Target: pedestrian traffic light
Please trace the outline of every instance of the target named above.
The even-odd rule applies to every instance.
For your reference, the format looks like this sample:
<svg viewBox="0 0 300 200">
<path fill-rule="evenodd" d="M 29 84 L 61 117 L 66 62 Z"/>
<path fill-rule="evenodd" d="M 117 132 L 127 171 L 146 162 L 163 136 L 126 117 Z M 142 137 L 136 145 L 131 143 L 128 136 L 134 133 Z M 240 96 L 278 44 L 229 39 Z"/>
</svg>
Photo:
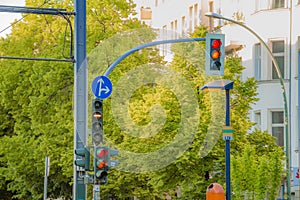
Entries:
<svg viewBox="0 0 300 200">
<path fill-rule="evenodd" d="M 109 166 L 109 170 L 112 166 L 113 167 L 118 165 L 118 160 L 111 160 L 111 157 L 114 156 L 118 155 L 118 150 L 112 149 L 108 149 L 109 153 L 108 151 L 109 155 L 108 153 L 109 156 L 108 157 L 109 163 L 108 161 Z"/>
<path fill-rule="evenodd" d="M 225 44 L 224 39 L 225 41 L 225 35 L 223 34 L 207 34 L 206 37 L 206 74 L 208 75 L 219 76 L 223 76 L 224 74 L 224 64 L 225 50 L 224 46 Z"/>
<path fill-rule="evenodd" d="M 81 158 L 76 158 L 75 161 L 75 165 L 83 168 L 86 170 L 89 170 L 90 168 L 90 153 L 89 149 L 85 148 L 77 148 L 79 149 L 75 149 L 75 153 L 77 156 L 81 156 Z"/>
<path fill-rule="evenodd" d="M 97 182 L 99 182 L 99 184 L 106 184 L 107 182 L 108 172 L 107 172 L 109 169 L 109 152 L 108 147 L 95 147 L 95 156 L 94 161 L 95 177 Z"/>
<path fill-rule="evenodd" d="M 102 142 L 103 142 L 103 102 L 101 99 L 97 98 L 92 100 L 92 138 L 93 144 L 97 146 L 98 145 Z"/>
</svg>

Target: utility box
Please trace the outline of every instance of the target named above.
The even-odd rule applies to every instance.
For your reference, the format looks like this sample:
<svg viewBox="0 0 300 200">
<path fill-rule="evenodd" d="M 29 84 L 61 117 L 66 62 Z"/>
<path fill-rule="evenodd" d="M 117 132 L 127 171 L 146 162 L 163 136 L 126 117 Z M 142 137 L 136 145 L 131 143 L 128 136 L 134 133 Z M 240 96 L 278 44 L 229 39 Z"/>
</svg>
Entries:
<svg viewBox="0 0 300 200">
<path fill-rule="evenodd" d="M 209 185 L 206 191 L 206 200 L 225 200 L 225 196 L 223 188 L 220 184 L 216 183 L 213 183 Z"/>
</svg>

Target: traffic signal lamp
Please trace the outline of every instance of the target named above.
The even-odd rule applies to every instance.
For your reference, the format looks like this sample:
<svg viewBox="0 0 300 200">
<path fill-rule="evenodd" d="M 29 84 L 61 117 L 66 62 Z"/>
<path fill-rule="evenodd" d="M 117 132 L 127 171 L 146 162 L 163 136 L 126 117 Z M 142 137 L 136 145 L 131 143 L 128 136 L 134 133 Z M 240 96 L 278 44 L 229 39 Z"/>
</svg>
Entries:
<svg viewBox="0 0 300 200">
<path fill-rule="evenodd" d="M 94 164 L 95 174 L 96 182 L 97 180 L 100 184 L 104 184 L 107 183 L 107 179 L 109 167 L 109 152 L 108 147 L 95 147 L 95 155 Z"/>
<path fill-rule="evenodd" d="M 225 38 L 224 34 L 207 34 L 206 37 L 206 75 L 223 76 L 224 74 L 224 64 L 225 50 L 224 46 L 225 44 L 224 42 Z"/>
<path fill-rule="evenodd" d="M 117 166 L 119 164 L 118 161 L 119 160 L 111 160 L 111 156 L 115 156 L 118 155 L 118 150 L 112 149 L 108 149 L 109 153 L 109 158 L 108 156 L 109 164 L 108 162 L 109 166 L 109 170 L 111 167 Z"/>
<path fill-rule="evenodd" d="M 98 145 L 103 142 L 103 102 L 101 99 L 97 98 L 92 100 L 92 138 L 93 144 L 97 146 Z"/>
<path fill-rule="evenodd" d="M 85 148 L 77 148 L 79 149 L 75 149 L 75 153 L 77 156 L 81 156 L 81 158 L 76 158 L 75 161 L 75 165 L 83 168 L 86 170 L 89 170 L 90 168 L 90 153 L 89 149 Z"/>
</svg>

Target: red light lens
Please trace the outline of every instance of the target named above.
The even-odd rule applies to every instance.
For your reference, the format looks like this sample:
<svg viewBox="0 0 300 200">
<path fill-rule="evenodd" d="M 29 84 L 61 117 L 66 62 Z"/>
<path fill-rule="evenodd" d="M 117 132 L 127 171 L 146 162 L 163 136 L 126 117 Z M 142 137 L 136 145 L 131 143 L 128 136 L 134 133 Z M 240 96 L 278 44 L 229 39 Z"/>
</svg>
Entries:
<svg viewBox="0 0 300 200">
<path fill-rule="evenodd" d="M 97 153 L 98 158 L 101 158 L 108 155 L 108 151 L 106 150 L 100 150 L 102 151 L 98 152 Z"/>
<path fill-rule="evenodd" d="M 222 44 L 221 40 L 217 39 L 216 39 L 212 41 L 211 46 L 213 48 L 219 48 Z"/>
</svg>

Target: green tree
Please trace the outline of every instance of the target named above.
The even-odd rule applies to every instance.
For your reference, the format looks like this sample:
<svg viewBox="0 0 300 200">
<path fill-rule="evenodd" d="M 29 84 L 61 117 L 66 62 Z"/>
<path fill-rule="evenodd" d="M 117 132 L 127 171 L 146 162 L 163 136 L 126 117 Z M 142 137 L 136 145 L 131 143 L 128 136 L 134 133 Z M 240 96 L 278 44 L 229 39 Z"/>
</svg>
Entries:
<svg viewBox="0 0 300 200">
<path fill-rule="evenodd" d="M 70 200 L 72 196 L 73 158 L 73 116 L 72 112 L 73 88 L 73 65 L 66 63 L 43 62 L 8 60 L 0 60 L 0 79 L 1 83 L 0 90 L 1 123 L 0 128 L 0 184 L 1 190 L 6 190 L 10 192 L 7 196 L 14 196 L 14 198 L 41 199 L 43 194 L 44 159 L 47 154 L 51 161 L 51 168 L 48 185 L 48 194 L 49 198 L 63 197 Z M 69 26 L 64 18 L 58 16 L 23 14 L 24 19 L 12 26 L 12 33 L 0 39 L 0 55 L 26 57 L 68 58 L 73 55 L 68 46 L 72 43 Z M 137 20 L 128 18 L 134 13 L 134 2 L 125 0 L 111 1 L 94 0 L 87 2 L 87 48 L 89 52 L 103 40 L 118 32 L 142 26 Z M 58 1 L 26 0 L 26 6 L 35 7 L 62 8 L 73 11 L 73 1 Z M 71 22 L 74 17 L 70 17 Z"/>
<path fill-rule="evenodd" d="M 204 69 L 205 47 L 203 42 L 173 45 L 173 51 L 175 52 L 173 60 L 168 67 L 181 75 L 191 83 L 191 87 L 197 98 L 201 119 L 196 132 L 189 134 L 194 134 L 194 138 L 186 144 L 189 146 L 183 154 L 179 156 L 171 164 L 156 171 L 140 174 L 125 174 L 132 177 L 128 180 L 134 180 L 133 177 L 139 177 L 143 176 L 147 177 L 142 184 L 151 188 L 144 191 L 153 191 L 147 194 L 149 198 L 162 198 L 163 193 L 175 197 L 178 186 L 181 188 L 182 196 L 176 198 L 189 199 L 204 199 L 207 186 L 212 182 L 218 182 L 224 185 L 224 167 L 225 163 L 224 154 L 224 142 L 221 138 L 221 129 L 225 122 L 225 117 L 219 113 L 224 113 L 224 98 L 217 98 L 224 96 L 224 92 L 217 94 L 215 99 L 199 91 L 200 87 L 213 79 L 204 75 Z M 129 110 L 131 117 L 135 124 L 146 125 L 151 122 L 150 109 L 153 105 L 162 105 L 166 114 L 166 120 L 164 125 L 160 132 L 154 136 L 145 135 L 145 138 L 131 136 L 120 128 L 110 112 L 111 108 L 108 105 L 108 113 L 106 114 L 108 130 L 104 133 L 121 148 L 136 152 L 145 152 L 154 151 L 162 147 L 172 141 L 178 131 L 180 119 L 180 106 L 179 101 L 175 94 L 162 86 L 154 84 L 145 84 L 134 92 L 130 99 L 129 106 Z M 241 75 L 243 68 L 240 63 L 240 59 L 234 58 L 228 58 L 226 64 L 225 79 L 233 80 L 235 83 L 232 93 L 234 97 L 231 101 L 232 107 L 232 125 L 235 131 L 233 143 L 233 153 L 238 154 L 243 149 L 243 145 L 247 140 L 247 133 L 253 124 L 249 121 L 248 112 L 250 105 L 256 101 L 256 81 L 252 78 L 241 82 Z M 117 69 L 122 69 L 112 73 L 112 81 L 116 82 L 129 71 L 124 69 L 122 63 Z M 136 188 L 139 184 L 135 181 L 129 181 L 126 188 L 132 188 L 133 193 L 138 197 L 144 197 Z M 204 37 L 206 32 L 205 27 L 199 27 L 192 37 Z M 215 130 L 217 133 L 210 136 L 213 140 L 209 140 L 205 143 L 206 136 L 209 130 Z M 206 153 L 205 146 L 214 145 Z M 202 157 L 200 152 L 207 154 Z M 212 119 L 217 123 L 211 124 Z M 114 185 L 121 185 L 120 181 Z M 150 128 L 148 134 L 152 134 Z M 103 190 L 110 186 L 106 185 Z M 132 57 L 129 58 L 132 63 Z M 112 193 L 118 193 L 111 190 Z M 128 66 L 130 64 L 125 61 Z M 155 168 L 155 164 L 151 167 Z M 115 187 L 119 190 L 119 186 Z"/>
<path fill-rule="evenodd" d="M 278 191 L 283 177 L 284 169 L 284 160 L 282 148 L 276 145 L 276 139 L 272 136 L 266 132 L 256 130 L 248 135 L 247 136 L 247 142 L 241 154 L 233 156 L 232 163 L 232 175 L 233 199 L 239 200 L 240 199 L 244 199 L 244 195 L 249 199 L 263 199 L 267 198 L 271 199 L 275 199 L 278 194 Z"/>
</svg>

